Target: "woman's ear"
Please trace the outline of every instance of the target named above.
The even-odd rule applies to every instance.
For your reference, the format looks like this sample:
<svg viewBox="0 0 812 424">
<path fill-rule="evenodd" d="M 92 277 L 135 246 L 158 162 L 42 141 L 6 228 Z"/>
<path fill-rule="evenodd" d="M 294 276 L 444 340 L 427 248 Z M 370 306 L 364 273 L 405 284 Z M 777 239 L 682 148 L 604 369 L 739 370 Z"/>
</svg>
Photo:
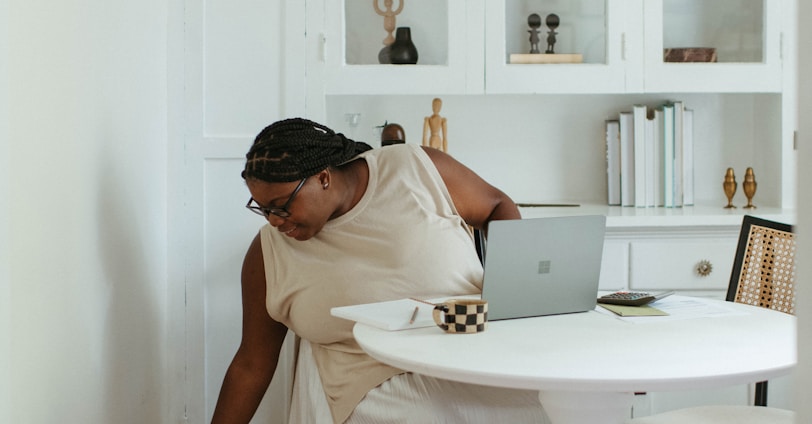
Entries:
<svg viewBox="0 0 812 424">
<path fill-rule="evenodd" d="M 331 173 L 329 172 L 329 168 L 327 168 L 319 173 L 317 177 L 319 182 L 325 190 L 329 187 L 331 178 Z"/>
</svg>

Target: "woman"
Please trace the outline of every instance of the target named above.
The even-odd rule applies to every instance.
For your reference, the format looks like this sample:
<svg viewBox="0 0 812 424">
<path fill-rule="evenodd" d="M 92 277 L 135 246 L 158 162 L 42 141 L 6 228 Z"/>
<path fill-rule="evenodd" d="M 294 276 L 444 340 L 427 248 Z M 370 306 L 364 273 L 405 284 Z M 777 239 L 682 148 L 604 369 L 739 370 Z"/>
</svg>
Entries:
<svg viewBox="0 0 812 424">
<path fill-rule="evenodd" d="M 505 410 L 519 411 L 524 420 L 543 420 L 536 392 L 498 389 L 449 382 L 403 372 L 372 359 L 362 351 L 352 337 L 352 322 L 330 316 L 331 307 L 415 297 L 429 298 L 480 293 L 483 274 L 468 226 L 485 230 L 490 220 L 521 218 L 513 200 L 440 150 L 405 144 L 376 149 L 348 139 L 319 124 L 299 118 L 276 122 L 259 133 L 248 153 L 243 177 L 251 194 L 247 207 L 269 220 L 248 248 L 242 269 L 243 329 L 242 342 L 227 372 L 213 417 L 213 423 L 247 423 L 261 400 L 276 369 L 282 343 L 288 329 L 310 342 L 333 419 L 335 423 L 382 422 L 453 422 L 460 419 L 470 421 L 471 410 L 488 422 L 495 420 L 479 410 L 490 409 L 504 419 Z"/>
</svg>

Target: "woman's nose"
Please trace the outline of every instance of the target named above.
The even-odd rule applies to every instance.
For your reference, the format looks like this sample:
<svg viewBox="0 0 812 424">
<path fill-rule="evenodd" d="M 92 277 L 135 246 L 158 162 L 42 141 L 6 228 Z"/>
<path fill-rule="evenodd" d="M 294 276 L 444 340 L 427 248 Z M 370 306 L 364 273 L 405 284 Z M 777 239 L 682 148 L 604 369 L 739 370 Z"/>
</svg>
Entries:
<svg viewBox="0 0 812 424">
<path fill-rule="evenodd" d="M 279 227 L 278 226 L 285 222 L 286 218 L 283 218 L 273 214 L 268 214 L 266 218 L 271 226 L 275 227 Z"/>
</svg>

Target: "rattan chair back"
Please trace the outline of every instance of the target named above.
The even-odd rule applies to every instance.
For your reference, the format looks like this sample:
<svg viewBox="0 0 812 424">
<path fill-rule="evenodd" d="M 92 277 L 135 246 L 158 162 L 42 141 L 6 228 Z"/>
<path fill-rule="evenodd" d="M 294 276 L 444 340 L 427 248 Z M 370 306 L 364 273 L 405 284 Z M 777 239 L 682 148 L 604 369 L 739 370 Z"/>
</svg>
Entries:
<svg viewBox="0 0 812 424">
<path fill-rule="evenodd" d="M 795 315 L 795 263 L 796 247 L 795 236 L 790 225 L 745 215 L 743 221 L 726 300 L 763 307 Z"/>
</svg>

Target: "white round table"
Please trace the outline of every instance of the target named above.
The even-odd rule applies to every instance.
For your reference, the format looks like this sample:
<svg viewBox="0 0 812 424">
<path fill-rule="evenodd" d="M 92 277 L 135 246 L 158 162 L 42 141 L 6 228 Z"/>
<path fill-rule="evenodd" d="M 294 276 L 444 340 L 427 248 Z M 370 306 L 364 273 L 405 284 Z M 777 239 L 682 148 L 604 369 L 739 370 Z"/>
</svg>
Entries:
<svg viewBox="0 0 812 424">
<path fill-rule="evenodd" d="M 435 327 L 396 331 L 387 331 L 359 323 L 354 326 L 354 335 L 361 347 L 375 359 L 408 371 L 456 381 L 501 387 L 538 390 L 541 403 L 553 423 L 622 423 L 628 418 L 634 392 L 683 390 L 726 386 L 760 381 L 789 373 L 796 363 L 796 321 L 794 316 L 757 307 L 703 299 L 711 306 L 730 309 L 731 313 L 721 316 L 678 319 L 647 317 L 653 321 L 642 323 L 627 322 L 607 313 L 591 312 L 489 322 L 486 332 L 476 334 L 447 334 Z"/>
</svg>

